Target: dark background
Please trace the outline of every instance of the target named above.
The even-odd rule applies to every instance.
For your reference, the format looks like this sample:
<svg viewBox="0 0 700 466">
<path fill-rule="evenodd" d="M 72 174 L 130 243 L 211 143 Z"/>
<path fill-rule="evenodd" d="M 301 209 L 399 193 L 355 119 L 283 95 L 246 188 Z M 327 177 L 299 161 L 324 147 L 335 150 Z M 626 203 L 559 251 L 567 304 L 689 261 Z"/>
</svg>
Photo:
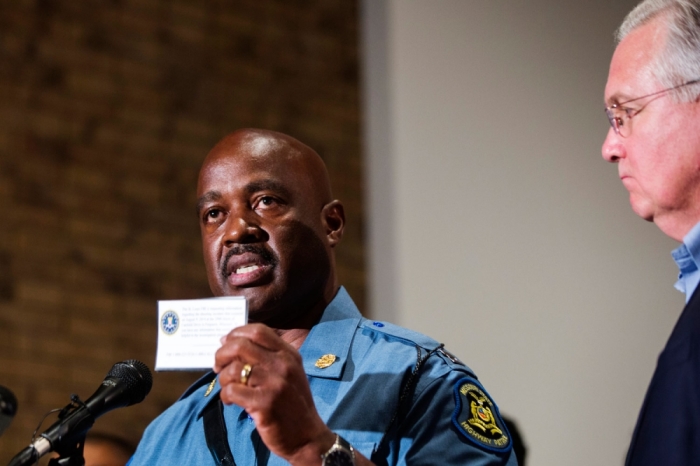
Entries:
<svg viewBox="0 0 700 466">
<path fill-rule="evenodd" d="M 156 300 L 210 297 L 203 268 L 194 202 L 197 169 L 210 147 L 225 134 L 239 127 L 263 127 L 289 133 L 318 150 L 328 166 L 337 198 L 345 202 L 348 225 L 345 238 L 337 252 L 341 279 L 362 310 L 365 304 L 359 120 L 357 1 L 340 0 L 263 0 L 211 1 L 133 0 L 91 1 L 12 0 L 0 2 L 0 324 L 0 383 L 16 393 L 20 409 L 12 425 L 0 439 L 0 465 L 29 443 L 32 432 L 46 411 L 66 405 L 72 392 L 88 398 L 115 362 L 135 357 L 153 367 L 156 335 Z M 139 406 L 117 410 L 98 420 L 94 429 L 121 434 L 136 442 L 147 424 L 174 400 L 199 374 L 187 373 L 158 373 L 150 396 Z"/>
</svg>

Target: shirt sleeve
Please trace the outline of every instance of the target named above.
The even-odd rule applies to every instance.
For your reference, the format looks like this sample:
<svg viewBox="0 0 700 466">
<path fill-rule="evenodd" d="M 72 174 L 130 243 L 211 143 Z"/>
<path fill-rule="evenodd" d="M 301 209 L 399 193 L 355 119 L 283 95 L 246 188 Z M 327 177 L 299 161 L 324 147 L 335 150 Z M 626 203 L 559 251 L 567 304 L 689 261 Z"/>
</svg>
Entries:
<svg viewBox="0 0 700 466">
<path fill-rule="evenodd" d="M 439 377 L 418 384 L 413 405 L 399 429 L 400 445 L 392 449 L 397 455 L 395 464 L 416 466 L 422 465 L 518 466 L 512 447 L 512 440 L 501 420 L 498 408 L 477 380 L 470 374 L 454 369 Z M 479 439 L 480 427 L 473 428 L 470 434 L 470 421 L 493 427 L 503 432 L 499 437 L 501 447 L 490 448 L 485 438 Z M 485 400 L 480 407 L 478 399 L 489 400 L 491 407 Z M 486 429 L 486 436 L 490 435 L 491 429 Z M 483 416 L 486 422 L 481 421 L 478 416 Z M 469 396 L 461 396 L 460 390 Z M 488 411 L 478 411 L 479 407 Z M 472 406 L 470 400 L 476 400 Z M 460 423 L 466 426 L 461 428 Z"/>
</svg>

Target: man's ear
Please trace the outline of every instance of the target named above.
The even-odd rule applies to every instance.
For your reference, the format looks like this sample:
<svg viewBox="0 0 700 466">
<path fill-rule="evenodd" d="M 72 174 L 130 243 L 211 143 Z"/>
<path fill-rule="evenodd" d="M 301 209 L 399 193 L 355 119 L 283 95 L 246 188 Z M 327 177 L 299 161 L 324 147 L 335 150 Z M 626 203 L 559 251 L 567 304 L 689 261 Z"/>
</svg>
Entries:
<svg viewBox="0 0 700 466">
<path fill-rule="evenodd" d="M 321 215 L 327 238 L 330 246 L 334 247 L 339 243 L 342 238 L 345 225 L 345 219 L 344 208 L 341 202 L 337 200 L 334 200 L 323 207 Z"/>
</svg>

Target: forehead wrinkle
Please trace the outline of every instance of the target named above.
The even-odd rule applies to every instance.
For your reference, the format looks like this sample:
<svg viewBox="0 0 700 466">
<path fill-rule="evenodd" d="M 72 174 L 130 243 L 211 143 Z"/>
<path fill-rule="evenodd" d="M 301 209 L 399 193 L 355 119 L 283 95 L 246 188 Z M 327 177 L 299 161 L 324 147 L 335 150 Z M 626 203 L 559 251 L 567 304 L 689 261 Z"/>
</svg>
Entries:
<svg viewBox="0 0 700 466">
<path fill-rule="evenodd" d="M 266 179 L 262 180 L 256 180 L 251 182 L 246 185 L 244 189 L 247 194 L 251 194 L 262 191 L 272 191 L 280 194 L 286 197 L 290 197 L 291 193 L 289 189 L 281 183 L 271 179 Z"/>
</svg>

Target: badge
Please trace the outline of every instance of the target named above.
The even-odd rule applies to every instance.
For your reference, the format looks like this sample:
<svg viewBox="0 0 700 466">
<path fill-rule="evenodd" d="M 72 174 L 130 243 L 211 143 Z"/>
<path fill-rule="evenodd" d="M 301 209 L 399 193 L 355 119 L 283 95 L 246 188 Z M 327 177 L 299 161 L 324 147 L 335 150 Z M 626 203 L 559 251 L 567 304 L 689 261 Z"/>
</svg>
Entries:
<svg viewBox="0 0 700 466">
<path fill-rule="evenodd" d="M 315 364 L 316 368 L 324 369 L 331 366 L 336 360 L 337 358 L 335 355 L 331 354 L 325 354 L 318 359 Z"/>
<path fill-rule="evenodd" d="M 456 406 L 452 419 L 454 425 L 468 440 L 482 448 L 501 453 L 508 453 L 512 448 L 512 441 L 496 405 L 482 386 L 475 380 L 469 377 L 465 377 L 456 383 L 454 390 Z"/>
<path fill-rule="evenodd" d="M 217 378 L 214 378 L 209 385 L 206 390 L 204 394 L 204 397 L 208 397 L 209 395 L 213 390 L 215 386 Z"/>
</svg>

